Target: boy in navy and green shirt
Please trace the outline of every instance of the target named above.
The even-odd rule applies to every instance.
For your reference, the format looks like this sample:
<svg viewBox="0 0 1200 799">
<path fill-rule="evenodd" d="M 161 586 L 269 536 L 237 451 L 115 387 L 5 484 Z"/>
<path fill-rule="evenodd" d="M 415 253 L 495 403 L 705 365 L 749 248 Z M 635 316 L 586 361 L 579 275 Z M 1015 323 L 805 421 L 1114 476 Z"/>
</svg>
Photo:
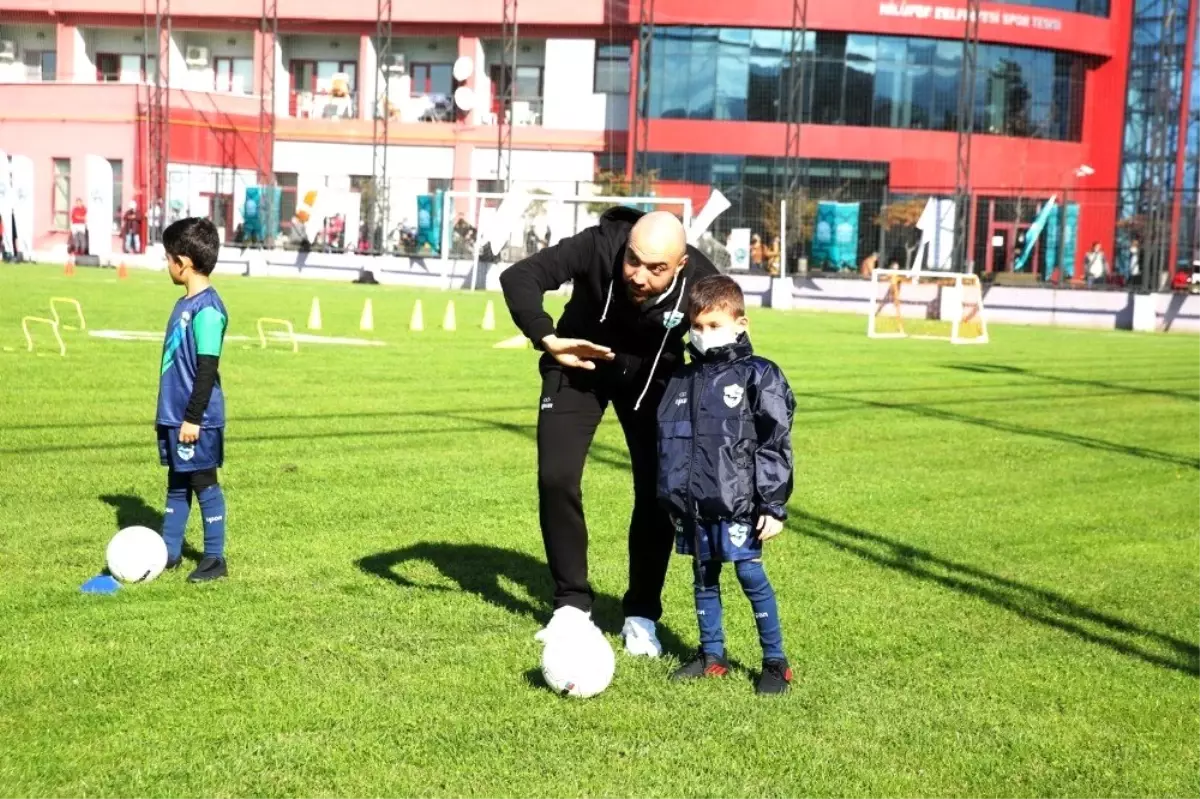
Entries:
<svg viewBox="0 0 1200 799">
<path fill-rule="evenodd" d="M 185 287 L 185 296 L 177 301 L 168 322 L 161 362 L 156 422 L 160 462 L 168 468 L 167 504 L 162 534 L 168 550 L 168 569 L 181 564 L 183 541 L 193 495 L 197 498 L 203 519 L 205 555 L 188 579 L 193 582 L 217 579 L 228 574 L 224 554 L 226 523 L 225 501 L 216 470 L 223 465 L 224 400 L 218 370 L 224 335 L 228 325 L 228 314 L 209 277 L 216 264 L 220 245 L 217 229 L 209 219 L 189 218 L 172 223 L 162 234 L 168 273 L 174 283 Z"/>
</svg>

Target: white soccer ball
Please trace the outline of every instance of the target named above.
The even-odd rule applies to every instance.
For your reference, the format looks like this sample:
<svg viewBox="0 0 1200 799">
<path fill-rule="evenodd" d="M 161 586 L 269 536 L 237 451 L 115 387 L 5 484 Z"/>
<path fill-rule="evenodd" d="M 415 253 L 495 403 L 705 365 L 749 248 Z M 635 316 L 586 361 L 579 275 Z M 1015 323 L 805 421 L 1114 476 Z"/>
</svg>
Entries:
<svg viewBox="0 0 1200 799">
<path fill-rule="evenodd" d="M 122 529 L 114 535 L 107 547 L 106 558 L 108 569 L 112 576 L 124 583 L 147 582 L 156 578 L 165 568 L 168 555 L 165 543 L 159 533 L 149 528 L 141 526 L 133 526 Z"/>
<path fill-rule="evenodd" d="M 598 628 L 577 634 L 554 636 L 547 642 L 542 654 L 542 674 L 550 688 L 561 695 L 582 698 L 592 697 L 604 691 L 611 683 L 615 670 L 615 656 L 612 648 Z"/>
</svg>

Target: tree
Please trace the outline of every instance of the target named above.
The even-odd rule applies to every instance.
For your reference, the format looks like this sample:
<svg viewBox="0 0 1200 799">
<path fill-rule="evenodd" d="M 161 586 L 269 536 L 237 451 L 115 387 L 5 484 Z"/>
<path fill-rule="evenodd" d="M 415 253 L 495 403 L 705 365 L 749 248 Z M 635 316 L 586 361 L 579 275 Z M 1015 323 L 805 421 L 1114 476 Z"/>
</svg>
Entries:
<svg viewBox="0 0 1200 799">
<path fill-rule="evenodd" d="M 636 177 L 631 181 L 622 173 L 604 170 L 597 173 L 592 182 L 600 196 L 615 197 L 628 197 L 637 196 L 633 188 L 644 181 L 646 188 L 646 193 L 652 195 L 654 191 L 654 186 L 657 181 L 657 172 L 652 170 L 646 173 L 640 178 Z M 599 215 L 611 207 L 609 203 L 600 202 L 587 204 L 588 213 Z"/>
</svg>

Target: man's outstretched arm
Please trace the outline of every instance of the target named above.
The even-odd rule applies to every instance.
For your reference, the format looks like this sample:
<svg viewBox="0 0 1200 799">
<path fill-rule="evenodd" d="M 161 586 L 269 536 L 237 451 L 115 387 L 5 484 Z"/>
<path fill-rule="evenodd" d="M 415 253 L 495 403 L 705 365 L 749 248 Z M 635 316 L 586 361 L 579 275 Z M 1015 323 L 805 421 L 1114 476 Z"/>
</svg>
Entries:
<svg viewBox="0 0 1200 799">
<path fill-rule="evenodd" d="M 543 295 L 588 272 L 595 258 L 594 230 L 587 229 L 516 263 L 502 273 L 500 281 L 505 301 L 514 322 L 525 336 L 540 348 L 544 339 L 555 332 L 555 325 L 551 316 L 544 310 Z"/>
</svg>

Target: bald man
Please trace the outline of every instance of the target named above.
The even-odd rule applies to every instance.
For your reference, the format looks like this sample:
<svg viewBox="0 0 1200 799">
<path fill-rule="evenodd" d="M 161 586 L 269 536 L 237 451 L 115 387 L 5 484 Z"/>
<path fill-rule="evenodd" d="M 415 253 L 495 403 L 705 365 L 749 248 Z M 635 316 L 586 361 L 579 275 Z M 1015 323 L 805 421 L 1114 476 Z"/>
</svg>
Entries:
<svg viewBox="0 0 1200 799">
<path fill-rule="evenodd" d="M 537 431 L 539 520 L 554 588 L 555 613 L 539 639 L 590 627 L 593 593 L 588 578 L 588 533 L 583 511 L 581 482 L 587 454 L 605 410 L 611 404 L 624 431 L 632 468 L 634 500 L 628 536 L 629 582 L 623 601 L 625 620 L 622 633 L 628 653 L 656 657 L 662 653 L 655 626 L 661 614 L 661 594 L 674 537 L 673 526 L 657 502 L 657 408 L 670 375 L 683 356 L 689 286 L 718 271 L 702 253 L 688 245 L 680 220 L 665 211 L 646 214 L 623 207 L 608 210 L 596 225 L 508 268 L 500 277 L 505 299 L 515 323 L 543 354 L 539 365 L 542 381 Z M 572 295 L 557 325 L 543 307 L 543 294 L 572 281 Z"/>
</svg>

